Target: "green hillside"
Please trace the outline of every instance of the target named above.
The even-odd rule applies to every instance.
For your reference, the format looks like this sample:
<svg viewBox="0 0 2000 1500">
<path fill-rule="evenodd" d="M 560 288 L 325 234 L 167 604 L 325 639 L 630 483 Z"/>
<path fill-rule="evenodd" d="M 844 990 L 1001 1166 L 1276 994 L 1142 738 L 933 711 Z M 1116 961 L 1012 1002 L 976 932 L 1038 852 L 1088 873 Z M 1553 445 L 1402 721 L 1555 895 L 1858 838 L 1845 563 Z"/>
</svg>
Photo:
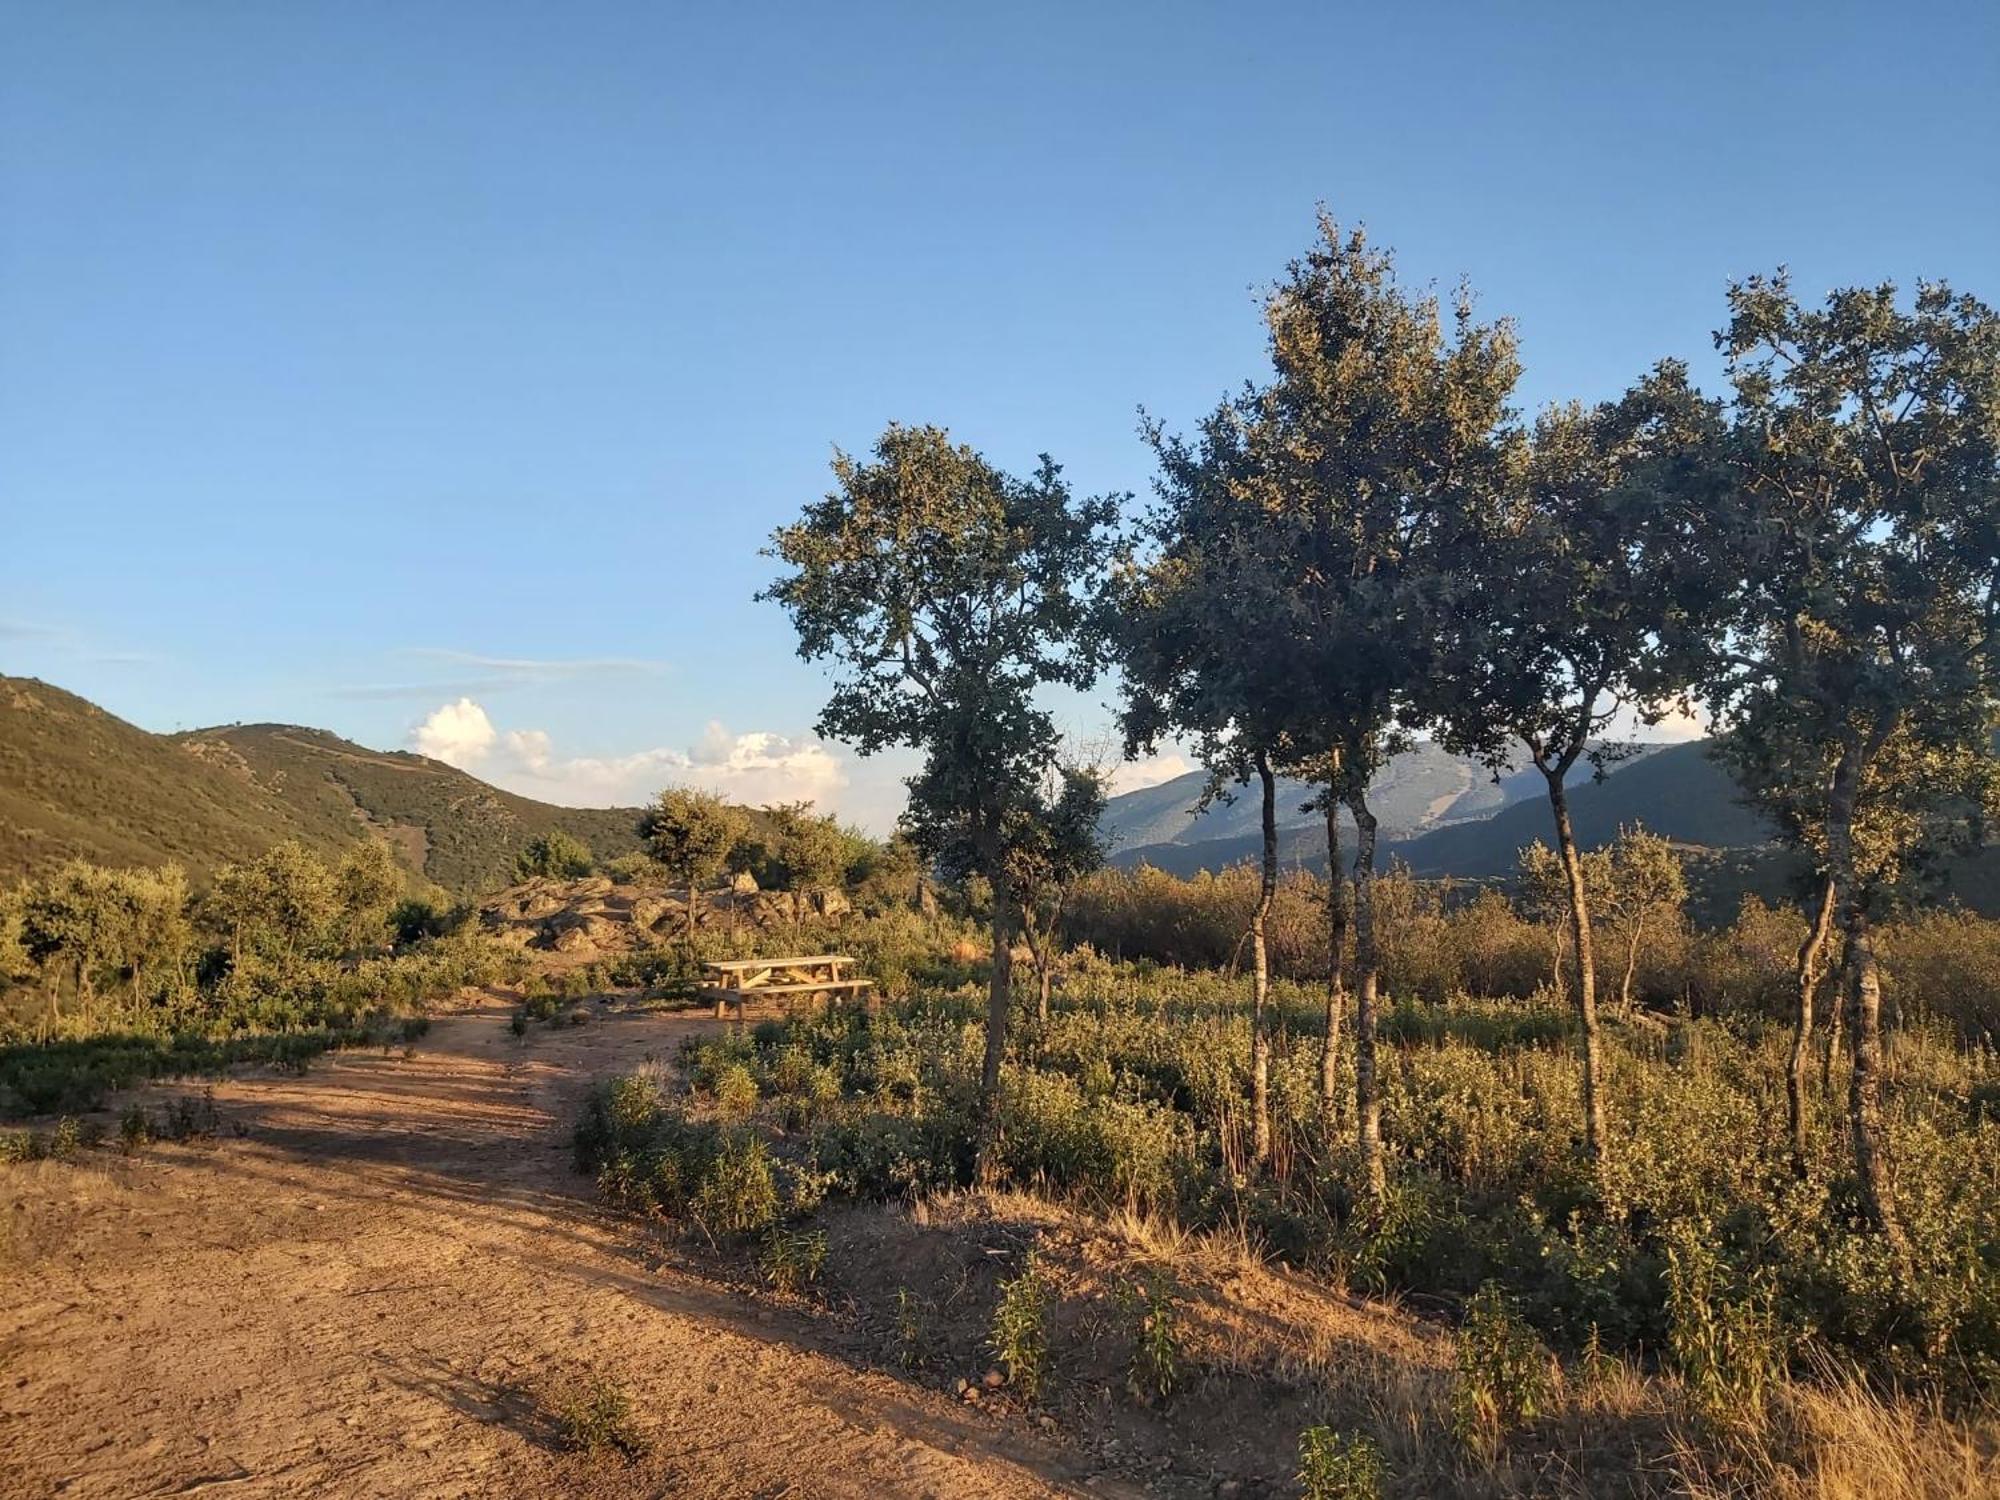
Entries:
<svg viewBox="0 0 2000 1500">
<path fill-rule="evenodd" d="M 534 835 L 562 828 L 606 858 L 638 848 L 634 809 L 564 809 L 495 789 L 460 770 L 412 753 L 372 751 L 323 731 L 280 725 L 231 726 L 162 737 L 139 729 L 72 694 L 33 679 L 0 677 L 0 880 L 11 880 L 77 855 L 114 866 L 182 862 L 198 880 L 222 863 L 256 854 L 281 839 L 298 838 L 321 852 L 334 852 L 373 832 L 387 836 L 410 868 L 454 892 L 488 890 L 510 878 L 514 853 Z"/>
</svg>

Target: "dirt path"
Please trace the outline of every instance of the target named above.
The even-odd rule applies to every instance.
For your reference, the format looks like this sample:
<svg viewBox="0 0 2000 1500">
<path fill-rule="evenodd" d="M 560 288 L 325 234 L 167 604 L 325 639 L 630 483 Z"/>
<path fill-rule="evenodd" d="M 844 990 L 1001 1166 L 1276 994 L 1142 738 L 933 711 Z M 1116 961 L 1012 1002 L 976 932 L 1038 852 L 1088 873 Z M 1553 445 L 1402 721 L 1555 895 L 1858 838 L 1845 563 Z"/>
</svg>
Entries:
<svg viewBox="0 0 2000 1500">
<path fill-rule="evenodd" d="M 87 1165 L 0 1168 L 9 1228 L 0 1250 L 0 1496 L 277 1496 L 1020 1496 L 1119 1493 L 1039 1436 L 840 1357 L 838 1340 L 812 1316 L 771 1308 L 658 1262 L 635 1227 L 597 1210 L 569 1163 L 566 1129 L 589 1079 L 671 1049 L 706 1020 L 630 1014 L 514 1039 L 499 1003 L 438 1022 L 412 1056 L 351 1053 L 321 1062 L 308 1076 L 240 1079 L 215 1090 L 226 1126 L 248 1128 L 211 1146 L 156 1146 L 133 1159 L 92 1151 Z M 577 1368 L 616 1375 L 655 1446 L 639 1464 L 562 1454 L 540 1392 Z"/>
</svg>

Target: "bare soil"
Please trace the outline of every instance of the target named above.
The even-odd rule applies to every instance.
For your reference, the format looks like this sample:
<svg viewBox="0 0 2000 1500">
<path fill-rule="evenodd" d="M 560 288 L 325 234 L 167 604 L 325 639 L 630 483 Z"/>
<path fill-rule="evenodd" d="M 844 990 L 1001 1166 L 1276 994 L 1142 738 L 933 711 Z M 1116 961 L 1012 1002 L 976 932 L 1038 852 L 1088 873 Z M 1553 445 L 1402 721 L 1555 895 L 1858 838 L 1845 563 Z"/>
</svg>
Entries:
<svg viewBox="0 0 2000 1500">
<path fill-rule="evenodd" d="M 1134 1495 L 1143 1487 L 1104 1471 L 1099 1455 L 1008 1411 L 955 1398 L 949 1379 L 900 1374 L 865 1355 L 834 1313 L 755 1295 L 691 1264 L 627 1220 L 600 1211 L 569 1160 L 568 1124 L 590 1079 L 671 1053 L 683 1036 L 718 1024 L 704 1018 L 606 1010 L 588 1025 L 510 1035 L 504 996 L 438 1022 L 414 1050 L 340 1054 L 302 1075 L 248 1075 L 215 1087 L 223 1127 L 215 1142 L 87 1151 L 82 1162 L 0 1168 L 0 1494 L 7 1497 L 276 1496 L 957 1496 Z M 565 1451 L 554 1414 L 564 1385 L 587 1373 L 617 1380 L 652 1445 L 637 1461 Z"/>
</svg>

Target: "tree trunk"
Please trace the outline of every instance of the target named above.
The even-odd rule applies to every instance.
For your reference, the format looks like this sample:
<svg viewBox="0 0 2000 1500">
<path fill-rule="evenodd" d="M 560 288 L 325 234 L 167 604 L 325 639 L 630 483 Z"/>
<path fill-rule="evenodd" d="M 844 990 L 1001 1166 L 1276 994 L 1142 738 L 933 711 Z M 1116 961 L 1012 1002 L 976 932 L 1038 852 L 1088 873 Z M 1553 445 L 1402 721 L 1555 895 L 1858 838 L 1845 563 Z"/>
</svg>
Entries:
<svg viewBox="0 0 2000 1500">
<path fill-rule="evenodd" d="M 1268 1027 L 1269 962 L 1267 936 L 1268 917 L 1274 900 L 1278 870 L 1275 779 L 1266 754 L 1260 750 L 1256 757 L 1256 768 L 1260 783 L 1262 846 L 1260 893 L 1251 924 L 1253 963 L 1253 1002 L 1251 1050 L 1252 1161 L 1260 1170 L 1268 1163 L 1271 1151 L 1271 1124 L 1269 1094 L 1270 1046 Z"/>
<path fill-rule="evenodd" d="M 1327 912 L 1330 959 L 1328 989 L 1325 1011 L 1325 1035 L 1322 1049 L 1320 1087 L 1322 1102 L 1330 1111 L 1336 1098 L 1340 1034 L 1345 1022 L 1346 997 L 1344 952 L 1348 922 L 1347 883 L 1339 861 L 1340 846 L 1338 822 L 1339 804 L 1333 786 L 1329 787 L 1326 808 L 1328 904 Z"/>
<path fill-rule="evenodd" d="M 1365 788 L 1350 789 L 1345 799 L 1357 825 L 1357 848 L 1354 866 L 1354 907 L 1356 1004 L 1355 1015 L 1355 1091 L 1358 1128 L 1357 1136 L 1366 1191 L 1378 1204 L 1387 1190 L 1381 1139 L 1377 1055 L 1379 965 L 1373 892 L 1379 823 L 1366 802 Z"/>
<path fill-rule="evenodd" d="M 1822 883 L 1820 895 L 1795 961 L 1796 991 L 1793 1038 L 1787 1068 L 1788 1119 L 1793 1171 L 1801 1180 L 1807 1175 L 1809 1148 L 1809 1110 L 1807 1082 L 1814 1017 L 1815 992 L 1822 975 L 1824 954 L 1833 923 L 1836 889 L 1831 874 Z"/>
<path fill-rule="evenodd" d="M 1849 1120 L 1854 1154 L 1866 1211 L 1902 1266 L 1907 1264 L 1909 1245 L 1896 1211 L 1882 1124 L 1881 1077 L 1883 1064 L 1880 1024 L 1880 977 L 1867 915 L 1860 901 L 1850 901 L 1845 922 L 1846 939 L 1847 1017 L 1853 1058 L 1849 1087 Z"/>
<path fill-rule="evenodd" d="M 1629 1017 L 1632 1009 L 1632 991 L 1638 954 L 1643 941 L 1644 911 L 1642 909 L 1634 914 L 1620 989 L 1620 1017 Z"/>
<path fill-rule="evenodd" d="M 993 950 L 990 969 L 985 1048 L 981 1076 L 979 1137 L 977 1147 L 979 1174 L 983 1180 L 990 1174 L 992 1149 L 997 1142 L 1001 1069 L 1005 1053 L 1012 987 L 1012 946 L 1014 917 L 1011 894 L 1001 881 L 993 882 L 993 913 L 991 927 Z"/>
<path fill-rule="evenodd" d="M 1583 1048 L 1583 1100 L 1586 1153 L 1600 1167 L 1606 1159 L 1608 1146 L 1603 1095 L 1603 1060 L 1600 1024 L 1596 1004 L 1594 962 L 1588 902 L 1581 863 L 1571 823 L 1563 777 L 1565 769 L 1545 770 L 1559 853 L 1568 888 L 1571 944 L 1574 948 L 1577 989 L 1576 1004 L 1581 1025 Z"/>
<path fill-rule="evenodd" d="M 691 954 L 695 945 L 699 894 L 698 884 L 690 873 L 686 907 L 686 942 Z"/>
</svg>

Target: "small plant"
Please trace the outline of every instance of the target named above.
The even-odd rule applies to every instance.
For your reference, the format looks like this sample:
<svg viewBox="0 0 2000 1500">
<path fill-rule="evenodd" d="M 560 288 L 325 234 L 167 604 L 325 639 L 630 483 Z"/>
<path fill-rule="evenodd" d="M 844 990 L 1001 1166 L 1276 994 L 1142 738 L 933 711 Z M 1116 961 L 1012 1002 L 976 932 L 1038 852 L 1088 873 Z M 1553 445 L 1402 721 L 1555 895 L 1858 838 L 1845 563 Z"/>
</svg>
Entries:
<svg viewBox="0 0 2000 1500">
<path fill-rule="evenodd" d="M 44 1144 L 33 1132 L 25 1130 L 9 1130 L 0 1133 L 0 1163 L 22 1163 L 40 1159 L 44 1153 Z"/>
<path fill-rule="evenodd" d="M 530 1019 L 525 1009 L 515 1010 L 510 1020 L 509 1025 L 510 1032 L 517 1038 L 525 1037 L 530 1027 Z"/>
<path fill-rule="evenodd" d="M 729 1061 L 716 1070 L 712 1085 L 718 1117 L 726 1121 L 739 1122 L 749 1119 L 755 1110 L 758 1098 L 757 1082 L 749 1067 L 740 1061 Z"/>
<path fill-rule="evenodd" d="M 906 1369 L 920 1368 L 929 1363 L 931 1357 L 930 1310 L 927 1303 L 906 1287 L 899 1287 L 896 1293 L 896 1312 L 895 1316 L 896 1350 L 899 1364 Z"/>
<path fill-rule="evenodd" d="M 1667 1248 L 1669 1354 L 1684 1383 L 1690 1405 L 1699 1419 L 1715 1427 L 1754 1426 L 1763 1414 L 1769 1390 L 1784 1374 L 1785 1354 L 1773 1311 L 1770 1286 L 1759 1281 L 1739 1290 L 1726 1286 L 1725 1269 L 1712 1247 L 1688 1235 Z"/>
<path fill-rule="evenodd" d="M 137 1152 L 150 1142 L 153 1134 L 151 1120 L 143 1107 L 135 1103 L 123 1110 L 120 1121 L 120 1138 L 122 1147 L 128 1154 Z"/>
<path fill-rule="evenodd" d="M 161 1122 L 160 1135 L 172 1141 L 205 1140 L 213 1139 L 219 1131 L 220 1119 L 211 1088 L 198 1095 L 182 1095 L 168 1105 Z"/>
<path fill-rule="evenodd" d="M 1547 1405 L 1550 1392 L 1550 1360 L 1547 1350 L 1497 1283 L 1488 1282 L 1468 1301 L 1465 1320 L 1457 1336 L 1458 1368 L 1452 1403 L 1454 1432 L 1470 1451 L 1484 1458 L 1493 1458 L 1509 1433 L 1539 1417 Z"/>
<path fill-rule="evenodd" d="M 1029 1401 L 1039 1396 L 1046 1373 L 1046 1332 L 1048 1288 L 1036 1255 L 1031 1252 L 1020 1275 L 1002 1284 L 991 1327 L 989 1345 L 1011 1383 Z"/>
<path fill-rule="evenodd" d="M 84 1143 L 82 1131 L 76 1119 L 66 1116 L 58 1120 L 47 1143 L 46 1153 L 49 1158 L 60 1161 L 72 1161 L 81 1150 Z"/>
<path fill-rule="evenodd" d="M 1303 1500 L 1380 1500 L 1386 1473 L 1382 1452 L 1372 1439 L 1360 1433 L 1339 1433 L 1324 1425 L 1307 1428 L 1300 1434 L 1298 1483 Z"/>
<path fill-rule="evenodd" d="M 768 1151 L 762 1141 L 746 1134 L 724 1138 L 691 1205 L 691 1213 L 711 1235 L 755 1231 L 772 1223 L 777 1216 L 780 1201 Z"/>
<path fill-rule="evenodd" d="M 790 1230 L 774 1225 L 767 1233 L 762 1260 L 765 1277 L 773 1289 L 788 1295 L 796 1295 L 818 1281 L 828 1255 L 828 1239 L 822 1230 Z"/>
<path fill-rule="evenodd" d="M 1136 1320 L 1133 1349 L 1128 1366 L 1127 1385 L 1134 1398 L 1146 1404 L 1169 1397 L 1176 1386 L 1181 1355 L 1179 1323 L 1174 1284 L 1169 1276 L 1149 1274 L 1142 1283 L 1120 1286 L 1119 1301 Z"/>
<path fill-rule="evenodd" d="M 621 1386 L 608 1376 L 587 1376 L 563 1394 L 555 1405 L 555 1417 L 562 1445 L 573 1450 L 590 1453 L 615 1451 L 630 1459 L 643 1456 L 650 1446 L 632 1411 L 631 1402 Z"/>
</svg>

